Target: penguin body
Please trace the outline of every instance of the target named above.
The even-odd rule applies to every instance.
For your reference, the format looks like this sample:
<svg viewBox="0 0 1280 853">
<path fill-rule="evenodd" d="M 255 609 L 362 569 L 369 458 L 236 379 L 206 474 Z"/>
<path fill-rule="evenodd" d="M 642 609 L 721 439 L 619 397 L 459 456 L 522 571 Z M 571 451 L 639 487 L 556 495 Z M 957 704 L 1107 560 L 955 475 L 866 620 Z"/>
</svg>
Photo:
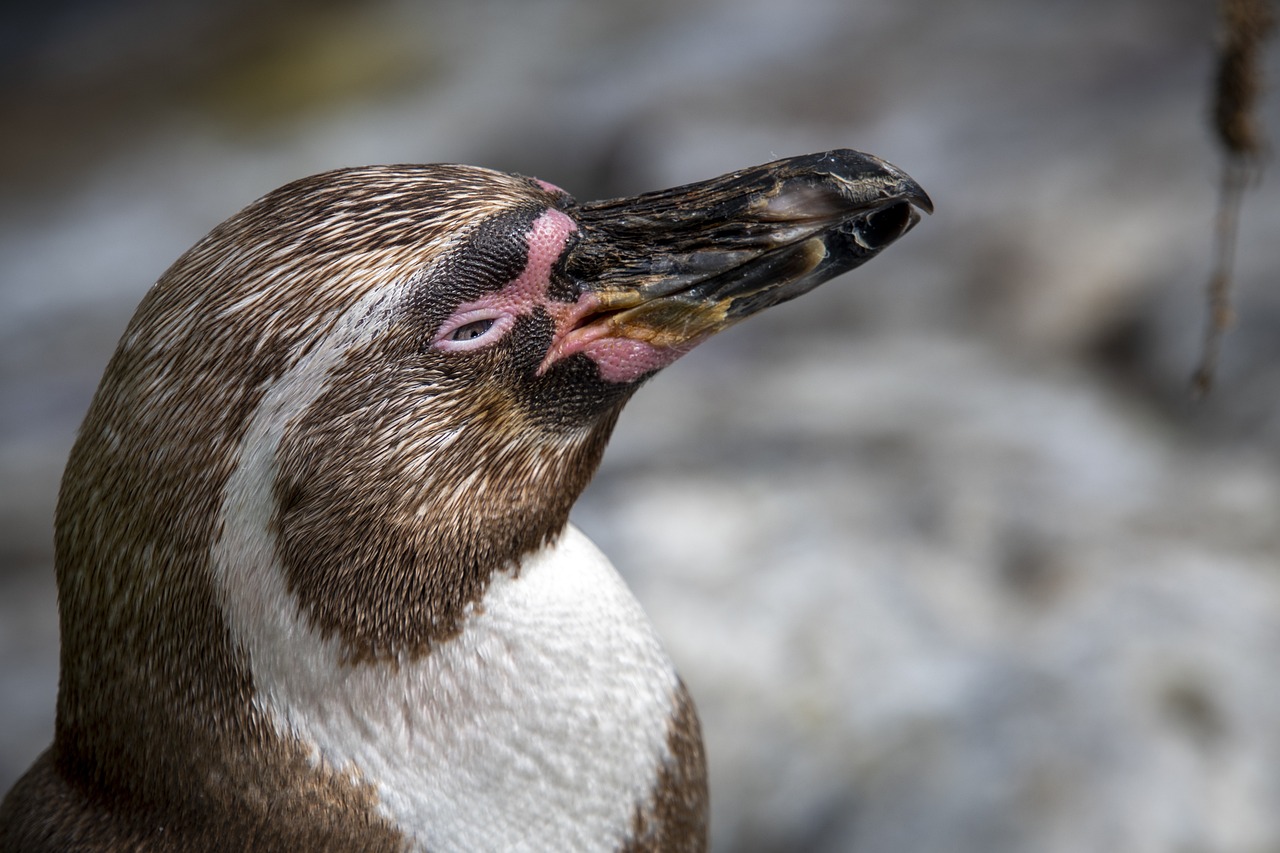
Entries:
<svg viewBox="0 0 1280 853">
<path fill-rule="evenodd" d="M 693 704 L 644 615 L 610 564 L 567 520 L 571 506 L 595 470 L 622 405 L 644 380 L 717 330 L 867 260 L 911 227 L 929 199 L 896 168 L 852 151 L 791 159 L 661 193 L 582 206 L 548 183 L 464 166 L 371 167 L 327 173 L 277 189 L 219 227 L 177 261 L 143 300 L 107 369 L 66 467 L 55 526 L 62 651 L 56 740 L 0 805 L 0 844 L 4 849 L 699 850 L 706 846 L 707 777 Z"/>
</svg>

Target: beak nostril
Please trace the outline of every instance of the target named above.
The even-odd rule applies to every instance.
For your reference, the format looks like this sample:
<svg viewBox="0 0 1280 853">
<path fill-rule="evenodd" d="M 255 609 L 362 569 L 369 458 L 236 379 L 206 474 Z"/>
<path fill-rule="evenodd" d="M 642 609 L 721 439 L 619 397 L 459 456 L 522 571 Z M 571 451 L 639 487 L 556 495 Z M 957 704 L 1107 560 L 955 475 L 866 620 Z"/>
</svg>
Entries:
<svg viewBox="0 0 1280 853">
<path fill-rule="evenodd" d="M 902 236 L 918 219 L 910 203 L 904 201 L 892 204 L 867 216 L 864 221 L 855 226 L 856 235 L 859 243 L 869 249 L 880 249 Z"/>
</svg>

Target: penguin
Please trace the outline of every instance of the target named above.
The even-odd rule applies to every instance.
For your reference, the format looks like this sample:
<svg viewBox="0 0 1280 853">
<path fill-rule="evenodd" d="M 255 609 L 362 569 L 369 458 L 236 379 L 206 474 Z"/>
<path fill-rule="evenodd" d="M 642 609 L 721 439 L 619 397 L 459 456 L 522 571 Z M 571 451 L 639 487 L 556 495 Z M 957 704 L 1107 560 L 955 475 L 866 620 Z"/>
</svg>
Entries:
<svg viewBox="0 0 1280 853">
<path fill-rule="evenodd" d="M 61 648 L 55 739 L 0 804 L 0 848 L 7 850 L 705 850 L 708 786 L 695 706 L 644 614 L 606 558 L 567 519 L 598 463 L 623 405 L 644 381 L 716 332 L 869 260 L 912 228 L 933 205 L 918 184 L 896 167 L 869 155 L 842 149 L 776 161 L 674 189 L 585 204 L 545 181 L 461 165 L 378 166 L 332 171 L 284 185 L 221 224 L 175 262 L 144 297 L 108 365 L 68 459 L 55 517 Z"/>
</svg>

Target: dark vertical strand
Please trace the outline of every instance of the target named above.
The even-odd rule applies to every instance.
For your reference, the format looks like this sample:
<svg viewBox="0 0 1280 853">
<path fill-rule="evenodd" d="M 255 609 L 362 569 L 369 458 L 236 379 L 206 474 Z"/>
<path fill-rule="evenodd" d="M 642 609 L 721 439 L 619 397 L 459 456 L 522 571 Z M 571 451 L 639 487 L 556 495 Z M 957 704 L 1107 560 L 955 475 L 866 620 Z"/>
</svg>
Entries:
<svg viewBox="0 0 1280 853">
<path fill-rule="evenodd" d="M 1192 394 L 1199 398 L 1212 389 L 1223 337 L 1234 321 L 1231 294 L 1240 209 L 1245 188 L 1261 175 L 1266 143 L 1254 111 L 1261 88 L 1260 49 L 1273 30 L 1274 19 L 1268 0 L 1220 0 L 1219 9 L 1223 27 L 1223 37 L 1219 50 L 1213 109 L 1213 125 L 1225 157 L 1220 187 L 1215 235 L 1215 259 L 1208 289 L 1208 314 L 1201 359 L 1192 379 Z"/>
</svg>

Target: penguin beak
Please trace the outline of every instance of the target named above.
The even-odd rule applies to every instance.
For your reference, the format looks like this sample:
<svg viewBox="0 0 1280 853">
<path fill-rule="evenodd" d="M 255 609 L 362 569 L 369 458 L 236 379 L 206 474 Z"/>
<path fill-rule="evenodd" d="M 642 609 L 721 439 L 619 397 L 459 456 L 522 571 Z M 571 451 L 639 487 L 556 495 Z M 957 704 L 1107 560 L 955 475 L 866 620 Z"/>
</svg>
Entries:
<svg viewBox="0 0 1280 853">
<path fill-rule="evenodd" d="M 629 339 L 648 347 L 679 352 L 761 310 L 802 295 L 832 277 L 863 264 L 910 230 L 934 206 L 924 190 L 905 173 L 878 158 L 851 150 L 838 150 L 781 160 L 690 185 L 633 197 L 584 204 L 575 214 L 582 234 L 566 258 L 566 271 L 595 306 L 590 316 L 581 318 L 598 335 Z"/>
</svg>

